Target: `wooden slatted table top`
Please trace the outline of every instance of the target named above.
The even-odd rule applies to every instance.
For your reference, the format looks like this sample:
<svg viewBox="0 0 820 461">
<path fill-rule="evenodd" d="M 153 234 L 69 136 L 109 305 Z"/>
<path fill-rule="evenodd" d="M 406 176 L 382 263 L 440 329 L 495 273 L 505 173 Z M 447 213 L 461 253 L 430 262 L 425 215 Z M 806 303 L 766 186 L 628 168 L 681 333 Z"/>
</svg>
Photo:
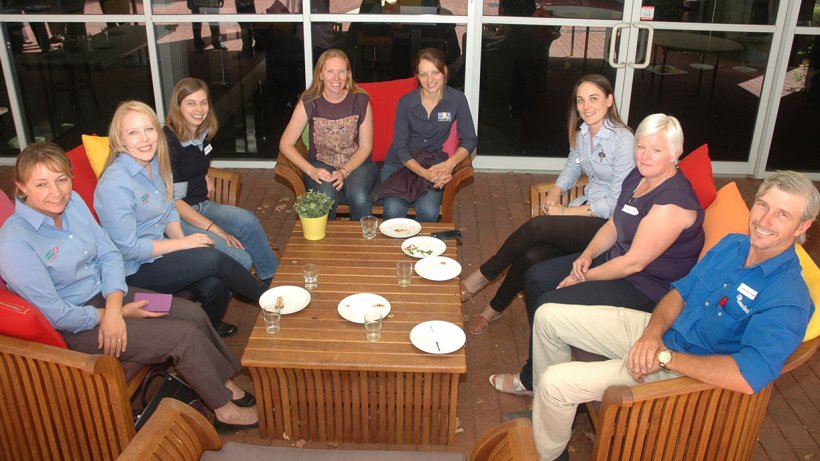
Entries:
<svg viewBox="0 0 820 461">
<path fill-rule="evenodd" d="M 255 367 L 451 373 L 467 373 L 465 347 L 453 353 L 440 355 L 424 353 L 413 346 L 409 338 L 410 330 L 419 323 L 430 320 L 445 320 L 464 328 L 457 278 L 442 282 L 424 280 L 414 272 L 410 287 L 400 287 L 397 282 L 396 265 L 398 261 L 419 261 L 401 252 L 402 239 L 391 238 L 379 232 L 374 240 L 363 239 L 359 222 L 328 222 L 326 238 L 315 242 L 303 239 L 301 226 L 297 220 L 271 287 L 289 285 L 304 286 L 301 265 L 315 263 L 319 271 L 318 288 L 311 291 L 311 301 L 303 311 L 282 316 L 280 332 L 274 335 L 267 334 L 260 313 L 241 360 L 243 366 Z M 386 298 L 391 303 L 391 312 L 385 320 L 381 340 L 373 343 L 367 341 L 363 325 L 350 322 L 341 317 L 337 309 L 340 301 L 347 296 L 362 292 L 376 293 Z M 419 235 L 428 235 L 432 232 L 453 229 L 453 224 L 425 222 Z M 444 255 L 457 260 L 456 240 L 446 240 L 447 249 Z"/>
</svg>

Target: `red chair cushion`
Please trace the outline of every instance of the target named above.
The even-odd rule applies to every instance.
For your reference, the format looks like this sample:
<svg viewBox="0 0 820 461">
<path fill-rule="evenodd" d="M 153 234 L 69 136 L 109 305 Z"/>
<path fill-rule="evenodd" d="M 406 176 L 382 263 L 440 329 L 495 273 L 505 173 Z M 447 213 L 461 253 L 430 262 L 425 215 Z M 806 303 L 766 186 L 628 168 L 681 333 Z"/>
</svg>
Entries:
<svg viewBox="0 0 820 461">
<path fill-rule="evenodd" d="M 4 223 L 6 219 L 14 213 L 15 207 L 13 201 L 4 193 L 0 193 L 0 227 Z"/>
<path fill-rule="evenodd" d="M 0 287 L 0 334 L 63 348 L 67 348 L 65 341 L 38 309 L 30 305 L 27 301 L 5 289 Z"/>
<path fill-rule="evenodd" d="M 717 193 L 713 178 L 712 172 L 711 161 L 709 157 L 708 145 L 704 144 L 689 154 L 680 162 L 679 167 L 686 178 L 690 181 L 703 209 L 707 209 L 715 199 Z"/>
<path fill-rule="evenodd" d="M 417 87 L 417 80 L 414 76 L 409 78 L 382 82 L 362 83 L 358 84 L 369 93 L 373 119 L 374 136 L 372 154 L 372 159 L 377 162 L 384 161 L 393 139 L 394 124 L 398 100 L 403 96 Z"/>
<path fill-rule="evenodd" d="M 94 193 L 97 183 L 97 178 L 92 169 L 83 145 L 82 144 L 66 153 L 72 165 L 73 185 L 73 189 L 83 198 L 94 217 L 99 221 L 93 207 L 94 201 Z"/>
</svg>

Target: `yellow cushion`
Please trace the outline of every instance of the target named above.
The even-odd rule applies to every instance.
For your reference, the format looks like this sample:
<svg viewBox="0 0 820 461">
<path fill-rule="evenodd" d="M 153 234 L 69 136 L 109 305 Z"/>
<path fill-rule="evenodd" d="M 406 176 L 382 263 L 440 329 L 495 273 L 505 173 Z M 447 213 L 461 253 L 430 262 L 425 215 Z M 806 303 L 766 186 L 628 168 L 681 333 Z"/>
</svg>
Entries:
<svg viewBox="0 0 820 461">
<path fill-rule="evenodd" d="M 700 258 L 726 235 L 730 233 L 737 233 L 748 234 L 749 210 L 734 181 L 720 188 L 714 201 L 706 210 L 703 225 L 705 240 Z"/>
<path fill-rule="evenodd" d="M 109 138 L 93 135 L 82 135 L 82 142 L 84 147 L 92 169 L 97 177 L 98 179 L 101 174 L 105 164 L 109 156 Z"/>
<path fill-rule="evenodd" d="M 800 261 L 802 268 L 802 275 L 809 289 L 811 297 L 815 305 L 815 312 L 808 325 L 804 341 L 807 341 L 820 335 L 820 314 L 818 314 L 818 306 L 820 306 L 820 269 L 800 244 L 796 244 L 795 249 Z"/>
</svg>

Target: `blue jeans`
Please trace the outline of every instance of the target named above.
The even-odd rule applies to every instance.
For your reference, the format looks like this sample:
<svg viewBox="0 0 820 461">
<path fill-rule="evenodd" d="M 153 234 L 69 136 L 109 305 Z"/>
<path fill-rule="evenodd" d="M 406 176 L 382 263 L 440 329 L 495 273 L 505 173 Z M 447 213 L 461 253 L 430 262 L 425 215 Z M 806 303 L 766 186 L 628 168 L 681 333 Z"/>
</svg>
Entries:
<svg viewBox="0 0 820 461">
<path fill-rule="evenodd" d="M 395 218 L 406 218 L 410 205 L 414 206 L 416 213 L 416 220 L 420 222 L 437 222 L 439 218 L 441 202 L 443 195 L 443 189 L 430 189 L 425 194 L 418 198 L 412 203 L 397 197 L 386 197 L 382 198 L 384 211 L 383 216 L 384 220 Z M 382 168 L 381 173 L 381 182 L 384 182 L 394 172 L 405 167 L 400 164 L 385 163 Z"/>
<path fill-rule="evenodd" d="M 378 177 L 378 167 L 369 159 L 350 173 L 340 191 L 336 190 L 332 183 L 327 182 L 320 184 L 315 182 L 309 176 L 304 175 L 306 188 L 325 193 L 334 200 L 334 204 L 330 211 L 328 219 L 335 220 L 337 205 L 342 199 L 342 203 L 346 202 L 350 207 L 351 221 L 357 221 L 362 217 L 372 215 L 372 202 L 371 191 Z M 336 169 L 325 163 L 315 160 L 309 162 L 317 168 L 322 168 L 333 173 Z"/>
<path fill-rule="evenodd" d="M 206 200 L 192 207 L 203 216 L 211 220 L 223 229 L 236 237 L 244 245 L 246 249 L 228 247 L 224 239 L 215 234 L 193 226 L 182 220 L 181 224 L 185 234 L 200 233 L 208 235 L 215 243 L 215 248 L 237 260 L 244 268 L 249 270 L 253 264 L 256 268 L 257 276 L 263 280 L 273 277 L 278 267 L 279 262 L 269 245 L 266 233 L 254 213 L 245 209 Z"/>
</svg>

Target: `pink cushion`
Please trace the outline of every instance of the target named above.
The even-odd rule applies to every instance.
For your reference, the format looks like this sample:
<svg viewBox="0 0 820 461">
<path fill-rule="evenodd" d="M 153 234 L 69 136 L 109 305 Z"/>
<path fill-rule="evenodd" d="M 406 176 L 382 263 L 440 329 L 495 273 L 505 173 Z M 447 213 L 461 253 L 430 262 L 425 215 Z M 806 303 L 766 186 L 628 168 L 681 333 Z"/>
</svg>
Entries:
<svg viewBox="0 0 820 461">
<path fill-rule="evenodd" d="M 369 93 L 373 118 L 374 132 L 372 155 L 373 161 L 384 161 L 393 139 L 394 124 L 398 100 L 403 96 L 417 87 L 417 80 L 414 76 L 409 78 L 382 82 L 363 83 L 358 84 Z"/>
<path fill-rule="evenodd" d="M 83 145 L 82 144 L 66 153 L 72 165 L 73 188 L 83 199 L 93 215 L 99 221 L 93 207 L 94 199 L 93 201 L 94 193 L 97 183 L 97 177 L 92 169 Z"/>
<path fill-rule="evenodd" d="M 453 123 L 451 129 L 448 139 L 445 142 L 442 147 L 442 150 L 448 154 L 451 158 L 459 146 L 459 140 L 457 130 L 457 123 Z"/>
<path fill-rule="evenodd" d="M 32 341 L 63 348 L 68 348 L 62 337 L 51 325 L 39 310 L 20 297 L 3 288 L 0 288 L 0 334 L 26 340 Z"/>
<path fill-rule="evenodd" d="M 704 144 L 689 154 L 680 162 L 679 167 L 686 178 L 690 181 L 702 207 L 706 210 L 716 198 L 716 188 L 713 179 L 711 163 L 708 150 L 708 145 Z"/>
</svg>

